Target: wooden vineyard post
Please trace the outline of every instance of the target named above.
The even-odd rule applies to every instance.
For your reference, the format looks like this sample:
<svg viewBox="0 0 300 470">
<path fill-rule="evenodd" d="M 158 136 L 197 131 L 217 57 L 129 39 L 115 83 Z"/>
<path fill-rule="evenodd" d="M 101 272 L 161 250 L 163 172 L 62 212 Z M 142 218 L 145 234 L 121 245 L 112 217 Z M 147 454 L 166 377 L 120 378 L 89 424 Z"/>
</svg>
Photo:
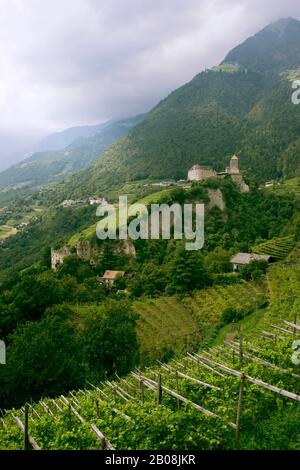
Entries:
<svg viewBox="0 0 300 470">
<path fill-rule="evenodd" d="M 242 334 L 240 334 L 239 345 L 239 367 L 242 368 L 243 366 L 243 338 Z"/>
<path fill-rule="evenodd" d="M 69 402 L 68 407 L 68 409 L 69 423 L 70 428 L 72 425 L 72 414 L 71 409 L 71 405 Z"/>
<path fill-rule="evenodd" d="M 239 393 L 237 409 L 236 425 L 235 440 L 235 449 L 239 449 L 240 440 L 241 426 L 241 422 L 242 406 L 244 389 L 245 377 L 244 373 L 240 378 L 240 382 Z"/>
<path fill-rule="evenodd" d="M 180 394 L 179 384 L 179 380 L 178 371 L 176 371 L 176 389 L 178 394 Z M 180 408 L 180 400 L 177 399 L 177 407 L 179 411 Z"/>
<path fill-rule="evenodd" d="M 143 404 L 145 400 L 144 397 L 144 383 L 142 379 L 140 382 L 141 399 L 141 400 Z"/>
<path fill-rule="evenodd" d="M 97 398 L 96 400 L 96 411 L 98 419 L 100 417 L 99 406 L 99 402 Z"/>
<path fill-rule="evenodd" d="M 25 404 L 24 415 L 24 450 L 28 450 L 30 449 L 29 436 L 29 407 L 28 403 Z"/>
<path fill-rule="evenodd" d="M 157 405 L 160 405 L 162 401 L 162 394 L 161 379 L 161 375 L 162 374 L 158 373 L 157 378 Z"/>
<path fill-rule="evenodd" d="M 297 311 L 294 316 L 294 323 L 296 326 L 297 322 Z M 296 328 L 293 328 L 293 335 L 295 339 L 295 337 L 297 332 Z"/>
</svg>

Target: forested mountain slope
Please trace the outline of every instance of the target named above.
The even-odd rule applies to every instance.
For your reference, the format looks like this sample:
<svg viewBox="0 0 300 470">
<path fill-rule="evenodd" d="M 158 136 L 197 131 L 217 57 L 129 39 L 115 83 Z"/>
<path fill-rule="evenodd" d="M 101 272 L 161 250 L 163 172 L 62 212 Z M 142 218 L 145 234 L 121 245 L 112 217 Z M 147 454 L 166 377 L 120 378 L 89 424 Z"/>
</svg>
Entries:
<svg viewBox="0 0 300 470">
<path fill-rule="evenodd" d="M 241 169 L 258 181 L 285 176 L 292 176 L 300 170 L 296 151 L 299 145 L 300 107 L 292 103 L 292 77 L 297 76 L 297 72 L 290 72 L 300 67 L 300 21 L 288 19 L 270 26 L 230 52 L 222 64 L 199 74 L 188 83 L 172 93 L 162 101 L 146 116 L 145 120 L 107 150 L 100 162 L 74 177 L 67 186 L 60 188 L 65 193 L 80 194 L 84 193 L 88 181 L 91 188 L 105 190 L 112 185 L 117 185 L 121 182 L 146 178 L 185 178 L 189 167 L 195 163 L 210 165 L 219 170 L 224 169 L 229 156 L 234 152 L 239 153 Z"/>
<path fill-rule="evenodd" d="M 32 188 L 63 180 L 71 175 L 92 164 L 95 160 L 100 158 L 101 154 L 116 140 L 128 132 L 129 129 L 137 124 L 143 119 L 143 114 L 135 117 L 114 121 L 105 125 L 88 128 L 85 135 L 80 137 L 60 151 L 39 151 L 34 153 L 25 160 L 11 167 L 0 174 L 0 190 L 7 190 L 13 188 Z M 44 140 L 43 147 L 47 144 L 48 140 Z M 54 145 L 49 138 L 49 146 Z"/>
</svg>

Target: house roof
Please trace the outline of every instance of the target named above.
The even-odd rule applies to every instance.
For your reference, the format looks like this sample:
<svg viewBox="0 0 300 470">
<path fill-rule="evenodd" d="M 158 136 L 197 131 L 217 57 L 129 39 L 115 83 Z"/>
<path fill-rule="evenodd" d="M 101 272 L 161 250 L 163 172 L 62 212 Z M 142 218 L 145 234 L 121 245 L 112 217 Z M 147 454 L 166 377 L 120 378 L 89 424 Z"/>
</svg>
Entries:
<svg viewBox="0 0 300 470">
<path fill-rule="evenodd" d="M 269 262 L 272 258 L 271 256 L 265 255 L 261 255 L 253 253 L 239 253 L 231 259 L 231 263 L 236 264 L 244 265 L 254 260 L 260 261 L 263 260 Z"/>
<path fill-rule="evenodd" d="M 101 278 L 103 280 L 114 280 L 118 278 L 119 277 L 124 277 L 125 273 L 124 271 L 118 271 L 106 270 L 104 274 Z"/>
</svg>

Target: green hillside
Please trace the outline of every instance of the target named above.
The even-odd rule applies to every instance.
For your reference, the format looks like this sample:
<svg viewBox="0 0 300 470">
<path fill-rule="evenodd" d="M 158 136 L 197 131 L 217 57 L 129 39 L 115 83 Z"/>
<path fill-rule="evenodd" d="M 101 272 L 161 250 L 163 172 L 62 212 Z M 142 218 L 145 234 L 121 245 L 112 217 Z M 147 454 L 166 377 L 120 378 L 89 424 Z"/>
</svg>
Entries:
<svg viewBox="0 0 300 470">
<path fill-rule="evenodd" d="M 300 178 L 292 178 L 294 179 L 289 179 L 276 184 L 271 188 L 270 187 L 269 191 L 273 191 L 277 193 L 277 194 L 288 195 L 293 195 L 300 196 Z"/>
<path fill-rule="evenodd" d="M 147 206 L 151 204 L 159 203 L 163 198 L 169 195 L 172 191 L 172 189 L 164 189 L 166 190 L 159 191 L 152 193 L 152 192 L 148 195 L 134 202 L 138 204 L 143 204 Z M 73 247 L 80 239 L 88 240 L 92 239 L 95 235 L 97 223 L 87 228 L 80 232 L 73 234 L 71 238 L 69 239 L 68 244 Z M 120 215 L 119 213 L 119 209 L 117 209 L 117 218 L 119 219 Z"/>
<path fill-rule="evenodd" d="M 282 294 L 288 295 L 295 290 L 292 284 L 278 282 L 286 278 L 299 275 L 299 267 L 286 268 L 283 264 L 270 272 L 270 306 L 258 316 L 256 312 L 230 329 L 213 348 L 195 353 L 179 356 L 164 364 L 160 362 L 149 368 L 135 370 L 130 374 L 117 380 L 92 383 L 88 382 L 85 388 L 54 398 L 44 398 L 29 406 L 29 429 L 33 445 L 42 449 L 170 449 L 174 450 L 211 449 L 281 449 L 300 450 L 299 422 L 300 412 L 299 367 L 292 363 L 292 343 L 299 335 L 293 335 L 293 328 L 283 321 L 293 321 L 293 312 L 286 309 L 288 301 L 292 306 L 299 302 L 299 291 L 293 298 L 282 302 Z M 7 411 L 3 418 L 0 433 L 0 449 L 22 449 L 23 437 L 18 425 L 24 418 L 24 408 Z M 239 391 L 242 377 L 244 381 L 241 418 L 237 419 Z M 277 309 L 281 297 L 280 308 L 285 310 L 284 316 Z"/>
<path fill-rule="evenodd" d="M 283 176 L 295 176 L 299 171 L 299 164 L 298 160 L 300 107 L 292 104 L 291 71 L 299 67 L 300 57 L 299 41 L 300 29 L 300 21 L 288 20 L 270 26 L 230 52 L 221 65 L 205 71 L 196 76 L 188 83 L 172 93 L 162 101 L 146 116 L 145 120 L 107 150 L 100 162 L 79 174 L 66 185 L 59 189 L 64 194 L 70 193 L 76 195 L 85 194 L 87 186 L 94 191 L 100 188 L 104 191 L 121 183 L 148 178 L 186 178 L 188 169 L 195 163 L 213 166 L 217 170 L 223 170 L 228 163 L 229 156 L 236 152 L 240 157 L 240 167 L 250 178 L 262 181 Z"/>
<path fill-rule="evenodd" d="M 138 314 L 137 331 L 141 363 L 143 364 L 170 357 L 183 351 L 189 351 L 196 347 L 205 339 L 212 328 L 219 324 L 224 312 L 229 309 L 242 310 L 248 314 L 260 308 L 266 301 L 266 286 L 249 283 L 241 283 L 233 286 L 217 287 L 193 292 L 194 295 L 181 298 L 177 296 L 168 297 L 164 296 L 156 299 L 143 298 L 133 303 L 133 310 Z M 82 317 L 88 317 L 91 312 L 97 311 L 97 305 L 93 304 L 72 307 L 76 315 L 76 320 L 80 326 Z"/>
<path fill-rule="evenodd" d="M 298 46 L 300 42 L 300 38 L 299 21 L 292 18 L 285 18 L 272 23 L 256 34 L 248 39 L 242 44 L 234 48 L 226 57 L 224 62 L 237 63 L 243 66 L 248 67 L 272 78 L 279 73 L 288 69 L 295 69 L 299 67 L 300 59 L 300 51 Z"/>
<path fill-rule="evenodd" d="M 62 150 L 58 151 L 40 151 L 33 153 L 30 157 L 0 173 L 0 190 L 7 192 L 11 188 L 26 188 L 31 189 L 44 185 L 60 181 L 67 178 L 71 175 L 91 165 L 95 160 L 99 159 L 102 153 L 116 140 L 128 132 L 128 130 L 140 122 L 145 116 L 141 115 L 134 117 L 121 120 L 110 123 L 105 126 L 100 126 L 99 130 L 96 128 L 87 135 L 76 140 Z"/>
<path fill-rule="evenodd" d="M 295 245 L 295 239 L 292 237 L 284 237 L 282 238 L 277 238 L 254 246 L 252 251 L 259 254 L 272 256 L 276 260 L 281 260 L 285 258 L 293 249 Z"/>
</svg>

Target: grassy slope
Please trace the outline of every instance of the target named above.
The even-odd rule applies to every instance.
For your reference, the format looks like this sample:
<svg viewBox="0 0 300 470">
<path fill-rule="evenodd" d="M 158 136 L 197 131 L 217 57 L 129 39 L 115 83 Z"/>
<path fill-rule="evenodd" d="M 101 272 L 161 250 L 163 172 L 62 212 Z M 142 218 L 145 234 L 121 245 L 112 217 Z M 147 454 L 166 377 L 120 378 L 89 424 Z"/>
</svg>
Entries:
<svg viewBox="0 0 300 470">
<path fill-rule="evenodd" d="M 0 240 L 2 240 L 7 238 L 11 236 L 16 234 L 17 232 L 17 230 L 12 227 L 5 225 L 1 226 L 0 227 Z"/>
<path fill-rule="evenodd" d="M 268 189 L 268 191 L 275 191 L 276 193 L 284 195 L 289 194 L 295 194 L 300 197 L 300 178 L 293 178 L 291 179 L 285 180 L 285 181 L 279 184 L 275 184 L 275 186 Z"/>
<path fill-rule="evenodd" d="M 72 246 L 77 245 L 75 244 L 81 239 L 88 240 L 93 237 L 96 232 L 96 228 L 97 224 L 94 224 L 84 230 L 76 233 L 69 239 L 68 244 Z M 154 204 L 159 202 L 162 198 L 170 193 L 171 189 L 166 189 L 161 191 L 155 192 L 148 195 L 137 201 L 136 200 L 136 204 L 142 204 L 146 206 L 152 203 Z M 119 218 L 120 214 L 118 209 L 117 214 L 117 218 Z M 105 226 L 107 222 L 107 219 L 104 225 Z"/>
</svg>

